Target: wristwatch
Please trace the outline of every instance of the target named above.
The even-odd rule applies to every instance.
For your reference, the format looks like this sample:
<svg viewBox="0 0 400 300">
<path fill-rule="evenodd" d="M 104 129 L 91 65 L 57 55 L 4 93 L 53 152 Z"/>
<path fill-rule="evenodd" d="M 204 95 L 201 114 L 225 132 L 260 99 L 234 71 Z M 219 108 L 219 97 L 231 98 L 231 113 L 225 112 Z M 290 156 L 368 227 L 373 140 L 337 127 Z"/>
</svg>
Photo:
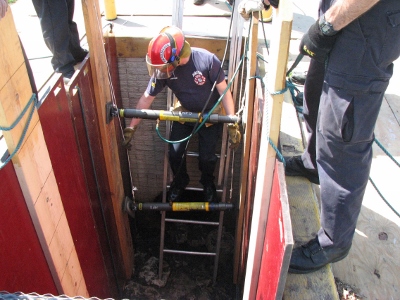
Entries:
<svg viewBox="0 0 400 300">
<path fill-rule="evenodd" d="M 330 22 L 326 21 L 324 13 L 319 19 L 319 27 L 324 36 L 332 36 L 338 33 L 338 31 L 334 30 L 333 26 Z"/>
</svg>

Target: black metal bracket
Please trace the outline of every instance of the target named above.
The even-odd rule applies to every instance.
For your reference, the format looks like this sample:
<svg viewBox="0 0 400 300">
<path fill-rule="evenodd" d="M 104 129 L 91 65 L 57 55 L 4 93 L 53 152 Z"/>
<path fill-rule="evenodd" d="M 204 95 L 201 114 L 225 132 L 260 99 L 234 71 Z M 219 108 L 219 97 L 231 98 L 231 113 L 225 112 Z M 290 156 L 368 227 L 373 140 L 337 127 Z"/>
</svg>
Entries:
<svg viewBox="0 0 400 300">
<path fill-rule="evenodd" d="M 111 102 L 106 103 L 105 110 L 106 108 L 106 124 L 109 124 L 111 122 L 112 118 L 118 116 L 118 110 L 116 106 L 110 101 Z"/>
</svg>

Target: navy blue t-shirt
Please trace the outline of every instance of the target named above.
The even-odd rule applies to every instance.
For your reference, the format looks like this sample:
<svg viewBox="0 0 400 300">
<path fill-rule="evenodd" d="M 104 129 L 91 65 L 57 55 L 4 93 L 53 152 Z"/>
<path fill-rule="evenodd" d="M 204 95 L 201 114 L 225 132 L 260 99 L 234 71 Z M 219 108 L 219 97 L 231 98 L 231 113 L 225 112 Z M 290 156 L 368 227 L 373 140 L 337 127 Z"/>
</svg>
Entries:
<svg viewBox="0 0 400 300">
<path fill-rule="evenodd" d="M 183 107 L 189 111 L 194 112 L 201 112 L 210 94 L 213 85 L 216 80 L 219 83 L 226 79 L 223 70 L 219 71 L 221 64 L 220 60 L 212 53 L 204 49 L 192 47 L 192 51 L 188 63 L 179 66 L 174 70 L 173 77 L 166 79 L 159 79 L 151 78 L 147 87 L 147 93 L 152 96 L 155 96 L 162 91 L 165 86 L 169 87 L 178 99 Z M 215 88 L 205 111 L 208 112 L 215 104 L 220 97 L 220 96 L 216 88 Z M 219 73 L 218 81 L 217 79 L 218 71 Z"/>
</svg>

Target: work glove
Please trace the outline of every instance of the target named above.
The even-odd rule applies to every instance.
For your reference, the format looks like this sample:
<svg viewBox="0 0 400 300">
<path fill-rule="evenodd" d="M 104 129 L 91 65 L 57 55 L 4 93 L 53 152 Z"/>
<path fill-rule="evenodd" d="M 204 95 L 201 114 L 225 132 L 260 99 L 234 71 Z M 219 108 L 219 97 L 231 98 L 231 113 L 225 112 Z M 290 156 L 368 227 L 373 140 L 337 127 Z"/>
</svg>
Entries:
<svg viewBox="0 0 400 300">
<path fill-rule="evenodd" d="M 126 127 L 123 131 L 124 139 L 122 144 L 126 149 L 130 150 L 132 145 L 130 143 L 137 128 L 137 126 L 132 126 L 134 127 Z"/>
<path fill-rule="evenodd" d="M 239 125 L 236 123 L 230 123 L 228 124 L 228 128 L 229 140 L 230 144 L 229 148 L 235 150 L 237 149 L 240 143 L 241 139 L 241 133 L 239 129 Z"/>
<path fill-rule="evenodd" d="M 317 20 L 309 29 L 307 33 L 304 34 L 301 40 L 299 49 L 302 54 L 310 57 L 322 63 L 324 63 L 329 53 L 332 49 L 335 43 L 338 34 L 330 36 L 324 35 L 321 30 L 319 24 L 319 20 Z"/>
<path fill-rule="evenodd" d="M 239 3 L 238 8 L 240 14 L 245 20 L 249 20 L 250 17 L 252 12 L 257 11 L 261 11 L 264 7 L 263 1 L 261 0 L 244 0 Z"/>
</svg>

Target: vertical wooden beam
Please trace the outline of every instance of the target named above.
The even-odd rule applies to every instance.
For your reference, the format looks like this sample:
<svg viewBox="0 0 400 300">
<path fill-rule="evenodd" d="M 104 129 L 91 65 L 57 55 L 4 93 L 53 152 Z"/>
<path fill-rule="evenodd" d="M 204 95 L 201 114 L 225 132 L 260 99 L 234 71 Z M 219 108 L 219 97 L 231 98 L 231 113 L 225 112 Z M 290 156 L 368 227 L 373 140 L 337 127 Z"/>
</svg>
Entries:
<svg viewBox="0 0 400 300">
<path fill-rule="evenodd" d="M 119 252 L 120 271 L 125 279 L 130 278 L 132 273 L 133 265 L 133 248 L 128 216 L 123 210 L 123 202 L 125 198 L 122 176 L 121 177 L 120 159 L 118 153 L 118 145 L 121 141 L 117 139 L 116 127 L 113 122 L 119 122 L 119 118 L 113 118 L 112 122 L 106 125 L 106 112 L 105 107 L 108 102 L 112 100 L 110 75 L 107 63 L 103 40 L 102 24 L 98 0 L 82 0 L 82 8 L 84 16 L 87 38 L 89 46 L 94 89 L 96 100 L 98 119 L 103 146 L 104 155 L 108 178 L 108 183 L 110 188 L 111 208 L 113 211 L 115 224 L 117 229 Z"/>
<path fill-rule="evenodd" d="M 44 138 L 42 129 L 36 109 L 28 126 L 25 128 L 28 118 L 27 113 L 13 130 L 3 132 L 9 150 L 12 154 L 17 147 L 22 133 L 26 130 L 26 137 L 12 160 L 27 206 L 56 286 L 60 294 L 67 294 L 71 296 L 81 296 L 88 297 L 86 286 L 65 213 Z M 32 92 L 26 67 L 24 61 L 22 51 L 10 8 L 5 17 L 0 22 L 0 67 L 2 71 L 0 83 L 0 123 L 2 127 L 9 127 L 19 116 L 32 97 Z"/>
<path fill-rule="evenodd" d="M 271 192 L 276 153 L 269 143 L 270 139 L 274 145 L 278 144 L 282 106 L 284 94 L 271 95 L 275 92 L 282 91 L 285 87 L 286 73 L 293 16 L 291 0 L 282 0 L 279 5 L 279 9 L 275 11 L 273 18 L 271 45 L 269 60 L 267 87 L 268 91 L 263 113 L 262 130 L 259 159 L 257 171 L 256 186 L 254 201 L 253 206 L 253 211 L 246 269 L 246 276 L 243 295 L 243 299 L 255 299 L 257 290 L 261 260 Z M 265 154 L 264 149 L 268 149 Z"/>
<path fill-rule="evenodd" d="M 241 171 L 239 212 L 236 230 L 236 239 L 234 263 L 234 281 L 238 282 L 242 279 L 237 276 L 241 276 L 240 268 L 246 258 L 242 256 L 242 245 L 243 231 L 244 209 L 246 202 L 250 200 L 246 198 L 247 190 L 247 176 L 249 168 L 249 160 L 251 145 L 252 128 L 254 104 L 255 86 L 255 79 L 257 63 L 256 53 L 258 46 L 258 21 L 259 13 L 255 11 L 252 16 L 249 40 L 249 47 L 247 55 L 247 64 L 246 93 L 245 97 L 246 101 L 245 108 L 242 117 L 242 124 L 244 133 L 243 136 L 243 148 L 241 164 Z"/>
</svg>

